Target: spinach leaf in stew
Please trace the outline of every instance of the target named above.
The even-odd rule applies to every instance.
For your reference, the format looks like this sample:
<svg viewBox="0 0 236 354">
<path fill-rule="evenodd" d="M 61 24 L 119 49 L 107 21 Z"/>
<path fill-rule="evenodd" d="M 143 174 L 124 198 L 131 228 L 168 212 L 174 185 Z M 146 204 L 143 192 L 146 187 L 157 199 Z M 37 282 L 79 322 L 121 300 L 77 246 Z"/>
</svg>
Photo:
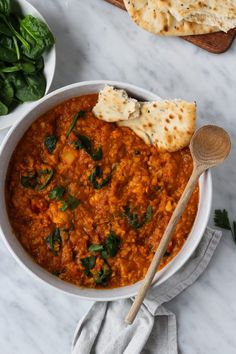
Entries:
<svg viewBox="0 0 236 354">
<path fill-rule="evenodd" d="M 53 188 L 49 194 L 49 198 L 51 199 L 60 200 L 63 198 L 63 194 L 64 194 L 66 190 L 65 187 L 61 186 L 56 186 L 58 187 Z"/>
<path fill-rule="evenodd" d="M 108 235 L 105 243 L 107 252 L 109 256 L 114 257 L 117 253 L 119 249 L 121 241 L 119 237 L 114 233 L 116 232 L 111 231 Z"/>
<path fill-rule="evenodd" d="M 104 246 L 103 244 L 93 244 L 89 246 L 89 252 L 92 253 L 96 252 L 100 253 L 102 258 L 105 259 L 109 256 L 112 257 L 114 257 L 117 253 L 120 247 L 121 240 L 120 237 L 117 236 L 114 231 L 111 231 L 107 236 Z"/>
<path fill-rule="evenodd" d="M 124 209 L 124 216 L 127 216 L 128 220 L 128 224 L 134 228 L 134 229 L 138 229 L 142 227 L 144 224 L 148 223 L 151 219 L 153 214 L 153 210 L 151 205 L 149 205 L 146 212 L 145 212 L 141 218 L 139 218 L 138 214 L 131 211 L 129 206 L 125 206 Z"/>
<path fill-rule="evenodd" d="M 95 265 L 96 261 L 96 257 L 94 256 L 88 256 L 90 257 L 86 257 L 81 259 L 81 263 L 82 265 L 85 269 L 84 271 L 87 276 L 90 276 L 91 274 L 91 269 L 93 269 Z"/>
<path fill-rule="evenodd" d="M 52 253 L 56 256 L 57 256 L 59 251 L 60 251 L 62 245 L 62 241 L 60 233 L 60 229 L 59 228 L 55 228 L 52 233 L 47 236 L 45 240 L 46 243 Z"/>
<path fill-rule="evenodd" d="M 112 275 L 112 271 L 110 267 L 105 263 L 100 271 L 95 274 L 94 279 L 96 283 L 96 284 L 100 285 L 104 285 L 104 287 L 107 283 L 107 282 L 111 276 Z"/>
<path fill-rule="evenodd" d="M 51 181 L 53 177 L 54 173 L 55 172 L 51 169 L 45 169 L 37 172 L 33 171 L 31 171 L 26 175 L 21 176 L 21 183 L 23 187 L 33 189 L 37 191 L 40 191 L 47 187 L 48 185 Z"/>
<path fill-rule="evenodd" d="M 101 147 L 100 146 L 97 150 L 93 151 L 92 146 L 92 144 L 90 140 L 87 136 L 79 134 L 80 133 L 75 132 L 77 139 L 78 140 L 74 141 L 74 147 L 79 150 L 80 149 L 82 149 L 87 152 L 87 153 L 94 161 L 98 161 L 102 159 L 102 155 L 103 156 Z"/>
<path fill-rule="evenodd" d="M 66 198 L 66 200 L 64 200 L 64 202 L 61 208 L 59 209 L 64 212 L 65 211 L 69 208 L 71 210 L 73 210 L 77 208 L 81 203 L 80 199 L 78 199 L 69 194 L 68 194 Z"/>
<path fill-rule="evenodd" d="M 93 187 L 93 188 L 98 190 L 102 188 L 108 184 L 111 180 L 112 176 L 112 172 L 106 177 L 99 182 L 98 183 L 97 179 L 101 179 L 101 178 L 103 174 L 101 167 L 97 165 L 94 169 L 90 176 L 89 175 L 88 179 L 90 183 Z"/>
<path fill-rule="evenodd" d="M 82 110 L 78 112 L 77 112 L 73 118 L 72 122 L 66 134 L 67 139 L 68 138 L 75 127 L 76 123 L 77 123 L 78 119 L 84 117 L 86 113 L 86 111 Z"/>
<path fill-rule="evenodd" d="M 57 142 L 57 137 L 54 135 L 49 135 L 51 136 L 47 136 L 44 141 L 44 144 L 47 149 L 47 150 L 50 154 L 55 150 Z"/>
</svg>

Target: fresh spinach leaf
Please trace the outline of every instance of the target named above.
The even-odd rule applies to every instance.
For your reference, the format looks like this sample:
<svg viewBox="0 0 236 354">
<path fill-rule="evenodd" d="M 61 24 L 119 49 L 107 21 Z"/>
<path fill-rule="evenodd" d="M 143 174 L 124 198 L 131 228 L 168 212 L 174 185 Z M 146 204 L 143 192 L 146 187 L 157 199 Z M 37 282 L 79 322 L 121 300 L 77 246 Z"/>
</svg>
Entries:
<svg viewBox="0 0 236 354">
<path fill-rule="evenodd" d="M 5 115 L 9 114 L 8 113 L 8 108 L 4 103 L 0 101 L 0 116 Z"/>
<path fill-rule="evenodd" d="M 40 57 L 34 62 L 35 66 L 35 70 L 38 71 L 43 71 L 44 67 L 44 60 L 42 56 Z"/>
<path fill-rule="evenodd" d="M 96 256 L 88 256 L 90 257 L 83 258 L 80 260 L 82 265 L 85 269 L 84 271 L 87 276 L 91 275 L 91 269 L 93 269 L 96 263 Z"/>
<path fill-rule="evenodd" d="M 50 154 L 55 150 L 57 142 L 57 137 L 54 135 L 49 135 L 51 136 L 47 136 L 44 141 L 44 144 L 47 149 L 47 150 Z"/>
<path fill-rule="evenodd" d="M 28 43 L 20 34 L 15 28 L 13 23 L 11 23 L 11 20 L 6 16 L 0 12 L 0 19 L 4 21 L 4 22 L 7 26 L 11 32 L 12 36 L 15 36 L 22 44 L 24 49 L 25 48 L 26 50 L 30 50 L 30 45 Z"/>
<path fill-rule="evenodd" d="M 12 32 L 11 31 L 4 21 L 2 20 L 4 19 L 0 18 L 0 34 L 3 34 L 10 37 L 12 36 Z"/>
<path fill-rule="evenodd" d="M 44 75 L 40 72 L 39 73 L 31 74 L 25 75 L 27 74 L 19 74 L 16 81 L 13 83 L 15 86 L 15 95 L 21 102 L 34 101 L 39 99 L 44 96 L 46 87 L 46 83 Z"/>
<path fill-rule="evenodd" d="M 25 62 L 19 62 L 17 63 L 13 63 L 13 65 L 11 66 L 7 66 L 0 68 L 0 72 L 3 73 L 11 73 L 15 72 L 22 71 L 28 74 L 35 72 L 36 68 L 34 64 L 29 63 Z"/>
<path fill-rule="evenodd" d="M 25 55 L 31 58 L 36 59 L 39 57 L 55 43 L 55 40 L 51 32 L 48 27 L 44 22 L 37 18 L 31 15 L 26 15 L 20 22 L 20 30 L 21 34 L 25 40 L 30 44 L 30 48 L 23 47 L 23 51 Z"/>
<path fill-rule="evenodd" d="M 98 190 L 102 188 L 110 182 L 112 177 L 112 172 L 100 182 L 97 181 L 97 179 L 102 177 L 102 171 L 101 167 L 97 165 L 91 174 L 88 178 L 89 181 L 93 187 L 93 188 Z"/>
<path fill-rule="evenodd" d="M 96 284 L 101 285 L 106 285 L 107 281 L 108 281 L 112 274 L 112 271 L 110 267 L 105 263 L 100 271 L 94 276 L 94 281 L 95 279 Z"/>
<path fill-rule="evenodd" d="M 14 91 L 12 86 L 10 82 L 7 80 L 3 81 L 0 81 L 0 99 L 5 105 L 9 107 L 11 104 L 13 100 L 14 95 Z"/>
<path fill-rule="evenodd" d="M 64 194 L 66 190 L 65 187 L 61 186 L 58 186 L 54 188 L 50 191 L 49 196 L 50 199 L 61 200 L 63 198 L 63 194 Z"/>
<path fill-rule="evenodd" d="M 75 126 L 79 118 L 81 118 L 85 116 L 86 112 L 87 111 L 82 110 L 78 112 L 77 112 L 73 118 L 72 122 L 66 134 L 67 139 L 68 138 Z"/>
<path fill-rule="evenodd" d="M 49 235 L 46 237 L 45 241 L 49 248 L 52 253 L 56 256 L 57 256 L 59 251 L 60 251 L 62 245 L 62 241 L 60 233 L 60 229 L 59 228 L 55 228 L 53 232 Z"/>
<path fill-rule="evenodd" d="M 20 60 L 20 52 L 16 37 L 14 35 L 13 37 L 13 41 L 17 57 L 17 60 Z"/>
<path fill-rule="evenodd" d="M 6 62 L 8 63 L 12 63 L 17 61 L 17 55 L 13 40 L 12 38 L 2 35 L 0 35 L 0 61 Z"/>
<path fill-rule="evenodd" d="M 10 0 L 0 0 L 0 13 L 5 14 L 3 15 L 9 16 L 10 14 L 11 9 L 10 4 Z"/>
<path fill-rule="evenodd" d="M 116 236 L 115 232 L 112 231 L 107 237 L 107 238 L 105 243 L 107 252 L 109 256 L 114 257 L 117 253 L 119 249 L 121 241 L 119 237 Z"/>
</svg>

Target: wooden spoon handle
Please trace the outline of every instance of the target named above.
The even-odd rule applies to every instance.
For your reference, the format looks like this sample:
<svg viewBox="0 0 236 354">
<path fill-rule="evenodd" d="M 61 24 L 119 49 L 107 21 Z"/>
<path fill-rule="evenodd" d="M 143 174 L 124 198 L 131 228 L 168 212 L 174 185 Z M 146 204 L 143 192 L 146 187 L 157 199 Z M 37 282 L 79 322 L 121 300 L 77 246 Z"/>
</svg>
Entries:
<svg viewBox="0 0 236 354">
<path fill-rule="evenodd" d="M 132 324 L 141 306 L 145 296 L 149 288 L 156 273 L 158 267 L 166 250 L 170 240 L 174 232 L 179 220 L 183 213 L 192 194 L 194 190 L 199 177 L 204 170 L 203 166 L 196 166 L 193 170 L 192 174 L 180 199 L 173 213 L 158 247 L 144 279 L 140 288 L 125 320 L 125 323 Z"/>
</svg>

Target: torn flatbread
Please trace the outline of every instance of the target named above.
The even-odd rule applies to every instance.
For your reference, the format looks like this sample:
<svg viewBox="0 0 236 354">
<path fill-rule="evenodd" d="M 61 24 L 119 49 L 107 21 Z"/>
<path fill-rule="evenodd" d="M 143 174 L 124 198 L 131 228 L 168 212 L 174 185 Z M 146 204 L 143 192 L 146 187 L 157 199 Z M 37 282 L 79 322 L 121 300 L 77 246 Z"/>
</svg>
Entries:
<svg viewBox="0 0 236 354">
<path fill-rule="evenodd" d="M 97 118 L 101 119 L 108 122 L 117 122 L 122 120 L 139 118 L 140 112 L 140 104 L 137 100 L 133 98 L 129 98 L 125 90 L 120 89 L 116 89 L 111 86 L 105 86 L 104 90 L 101 90 L 99 94 L 99 98 L 97 103 L 93 109 L 93 112 Z"/>
<path fill-rule="evenodd" d="M 195 130 L 196 120 L 196 106 L 195 102 L 187 102 L 179 99 L 169 100 L 160 100 L 152 102 L 142 102 L 129 98 L 127 94 L 124 90 L 116 89 L 110 86 L 107 86 L 100 92 L 98 101 L 93 110 L 93 112 L 97 118 L 109 122 L 117 122 L 118 125 L 127 127 L 133 130 L 145 143 L 154 145 L 161 150 L 171 151 L 170 152 L 179 150 L 188 145 Z"/>
<path fill-rule="evenodd" d="M 179 21 L 189 21 L 200 24 L 204 25 L 215 26 L 221 30 L 226 32 L 235 27 L 236 27 L 236 0 L 207 0 L 203 1 L 185 0 L 161 0 L 169 6 L 169 10 L 174 17 Z"/>
<path fill-rule="evenodd" d="M 171 13 L 169 9 L 168 2 L 164 0 L 124 0 L 125 5 L 128 12 L 131 17 L 137 25 L 146 30 L 153 33 L 161 35 L 170 36 L 181 36 L 202 34 L 216 32 L 220 30 L 216 27 L 200 24 L 183 20 L 178 21 Z"/>
<path fill-rule="evenodd" d="M 189 145 L 192 136 L 195 130 L 196 124 L 196 104 L 193 102 L 188 102 L 176 99 L 174 100 L 160 100 L 153 102 L 143 103 L 141 106 L 141 113 L 139 119 L 123 121 L 118 123 L 119 126 L 125 126 L 131 129 L 148 144 L 156 145 L 161 150 L 165 150 L 171 152 L 179 150 Z"/>
</svg>

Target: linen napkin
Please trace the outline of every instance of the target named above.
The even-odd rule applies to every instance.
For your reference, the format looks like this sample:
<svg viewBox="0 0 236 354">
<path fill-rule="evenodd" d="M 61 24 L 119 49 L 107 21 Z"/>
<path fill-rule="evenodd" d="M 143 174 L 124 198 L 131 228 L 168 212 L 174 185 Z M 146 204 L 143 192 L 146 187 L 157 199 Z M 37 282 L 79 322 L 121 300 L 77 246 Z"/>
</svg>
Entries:
<svg viewBox="0 0 236 354">
<path fill-rule="evenodd" d="M 162 284 L 154 288 L 150 289 L 138 314 L 133 324 L 129 325 L 125 324 L 124 320 L 132 303 L 133 299 L 128 299 L 110 302 L 99 302 L 95 303 L 84 317 L 80 321 L 76 329 L 72 346 L 72 354 L 178 354 L 177 341 L 176 315 L 168 310 L 162 305 L 172 299 L 196 281 L 199 276 L 203 273 L 211 259 L 218 244 L 221 238 L 222 232 L 207 228 L 200 243 L 192 256 L 179 271 Z"/>
</svg>

